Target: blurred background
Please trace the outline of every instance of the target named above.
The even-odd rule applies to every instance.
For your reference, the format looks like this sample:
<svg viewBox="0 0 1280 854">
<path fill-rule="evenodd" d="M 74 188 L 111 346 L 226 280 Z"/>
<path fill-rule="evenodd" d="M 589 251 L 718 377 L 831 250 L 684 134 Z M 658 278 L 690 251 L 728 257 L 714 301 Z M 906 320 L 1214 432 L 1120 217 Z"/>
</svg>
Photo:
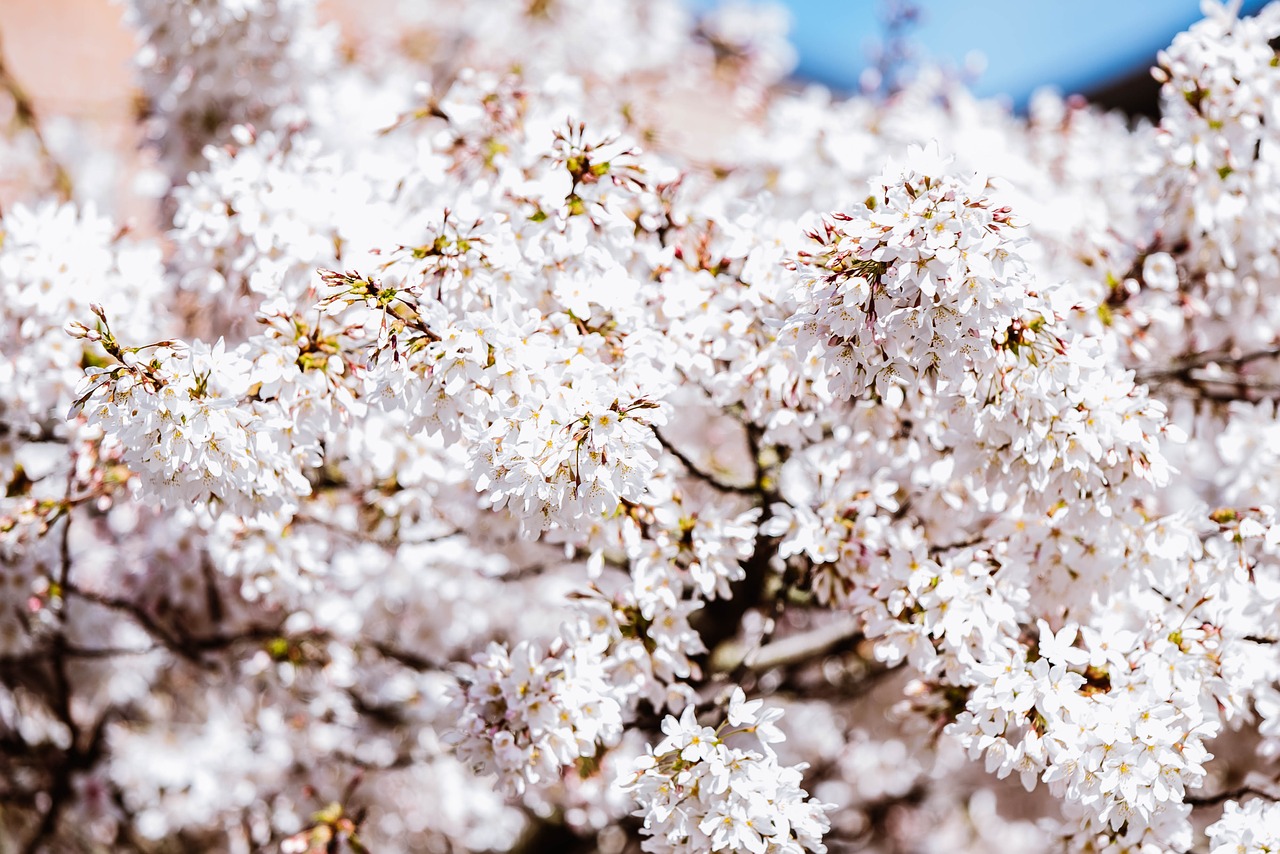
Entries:
<svg viewBox="0 0 1280 854">
<path fill-rule="evenodd" d="M 897 70 L 922 60 L 942 64 L 965 76 L 976 95 L 1006 97 L 1014 109 L 1023 109 L 1034 90 L 1050 85 L 1064 94 L 1081 93 L 1094 101 L 1136 115 L 1156 116 L 1158 87 L 1148 72 L 1157 54 L 1177 34 L 1202 17 L 1201 0 L 1026 2 L 1022 0 L 986 0 L 980 4 L 950 0 L 853 0 L 783 0 L 793 20 L 792 41 L 800 57 L 796 76 L 848 91 L 879 87 L 883 66 Z M 1251 14 L 1265 6 L 1268 0 L 1243 0 L 1241 14 Z M 720 5 L 725 0 L 691 0 L 698 10 Z"/>
<path fill-rule="evenodd" d="M 884 90 L 909 73 L 922 60 L 942 65 L 963 77 L 977 94 L 1004 98 L 1014 110 L 1024 108 L 1033 90 L 1049 85 L 1064 93 L 1081 93 L 1102 104 L 1135 115 L 1156 115 L 1158 89 L 1148 72 L 1158 50 L 1201 15 L 1199 0 L 1081 0 L 1029 3 L 1018 0 L 987 0 L 981 4 L 936 0 L 782 0 L 792 19 L 792 40 L 799 58 L 796 77 L 848 92 Z M 135 41 L 122 22 L 122 5 L 110 0 L 0 0 L 0 82 L 21 87 L 40 119 L 72 118 L 81 149 L 110 150 L 126 162 L 140 156 L 134 117 L 137 109 L 130 63 Z M 320 0 L 321 19 L 336 20 L 353 33 L 390 3 L 385 0 Z M 6 201 L 6 186 L 15 184 L 14 165 L 5 163 L 0 149 L 0 206 Z M 142 208 L 129 201 L 134 189 L 121 185 L 116 210 L 123 215 Z M 748 0 L 687 0 L 696 13 L 720 3 Z M 0 105 L 0 130 L 15 120 L 12 105 Z M 1249 14 L 1265 4 L 1265 0 L 1243 0 L 1242 11 Z M 52 140 L 61 149 L 67 141 Z"/>
</svg>

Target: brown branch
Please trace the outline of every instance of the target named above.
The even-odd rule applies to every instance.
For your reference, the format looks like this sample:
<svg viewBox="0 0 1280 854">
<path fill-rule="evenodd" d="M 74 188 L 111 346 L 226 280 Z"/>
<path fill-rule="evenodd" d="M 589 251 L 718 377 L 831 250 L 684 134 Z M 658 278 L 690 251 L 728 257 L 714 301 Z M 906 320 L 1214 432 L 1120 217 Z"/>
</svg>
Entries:
<svg viewBox="0 0 1280 854">
<path fill-rule="evenodd" d="M 315 526 L 329 532 L 349 538 L 355 541 L 379 546 L 393 551 L 400 546 L 424 545 L 444 541 L 462 534 L 460 530 L 456 528 L 443 533 L 410 540 L 397 538 L 393 539 L 384 539 L 367 532 L 348 528 L 338 523 L 332 522 L 304 513 L 299 513 L 293 517 L 291 524 Z"/>
<path fill-rule="evenodd" d="M 68 732 L 69 746 L 51 770 L 51 783 L 47 790 L 48 804 L 36 830 L 23 848 L 24 854 L 34 854 L 43 848 L 57 833 L 59 820 L 67 802 L 73 794 L 72 775 L 77 762 L 81 732 L 72 712 L 72 687 L 67 671 L 65 654 L 66 637 L 60 632 L 52 636 L 46 659 L 48 669 L 51 675 L 49 708 Z M 62 519 L 63 526 L 59 545 L 60 563 L 58 583 L 64 591 L 70 586 L 71 562 L 69 540 L 71 514 L 65 513 Z M 60 624 L 66 623 L 66 608 L 61 608 L 57 615 Z M 69 498 L 73 486 L 74 475 L 68 477 L 66 491 Z M 0 78 L 4 68 L 0 63 Z"/>
<path fill-rule="evenodd" d="M 216 625 L 222 622 L 224 611 L 221 595 L 218 590 L 214 567 L 207 554 L 201 556 L 200 565 L 203 582 L 205 586 L 206 609 L 211 625 Z"/>
<path fill-rule="evenodd" d="M 1251 401 L 1280 397 L 1280 383 L 1245 377 L 1239 371 L 1246 366 L 1259 360 L 1280 358 L 1280 347 L 1234 355 L 1227 353 L 1206 353 L 1190 358 L 1170 367 L 1138 373 L 1135 377 L 1135 383 L 1158 386 L 1167 384 L 1180 385 L 1194 392 L 1196 397 L 1214 402 Z M 1223 373 L 1207 373 L 1202 369 L 1215 365 L 1224 369 Z"/>
<path fill-rule="evenodd" d="M 532 825 L 511 850 L 513 854 L 541 854 L 545 852 L 559 852 L 559 854 L 582 854 L 596 850 L 594 835 L 581 836 L 563 822 L 552 818 L 543 818 L 527 811 Z"/>
<path fill-rule="evenodd" d="M 1252 795 L 1270 801 L 1279 801 L 1280 797 L 1250 785 L 1243 785 L 1233 789 L 1227 790 L 1211 796 L 1186 796 L 1183 801 L 1193 807 L 1215 806 L 1229 800 L 1238 800 L 1243 797 Z"/>
<path fill-rule="evenodd" d="M 742 663 L 749 669 L 758 672 L 780 667 L 786 667 L 805 662 L 829 652 L 861 637 L 859 621 L 851 616 L 846 616 L 833 623 L 775 641 L 748 653 Z"/>
<path fill-rule="evenodd" d="M 677 459 L 690 474 L 719 491 L 729 493 L 758 497 L 762 493 L 758 485 L 742 485 L 727 483 L 704 471 L 689 457 L 668 440 L 656 426 L 653 432 L 659 443 L 665 450 Z"/>
<path fill-rule="evenodd" d="M 1268 358 L 1280 358 L 1280 348 L 1273 348 L 1236 355 L 1225 353 L 1204 353 L 1183 361 L 1179 364 L 1155 371 L 1139 372 L 1135 378 L 1135 382 L 1142 383 L 1172 379 L 1182 379 L 1191 371 L 1211 365 L 1216 365 L 1233 368 L 1240 368 L 1252 362 Z"/>
<path fill-rule="evenodd" d="M 187 647 L 178 637 L 167 630 L 141 606 L 133 602 L 85 590 L 69 583 L 63 590 L 63 595 L 74 595 L 94 604 L 127 614 L 143 629 L 166 648 L 178 654 L 195 664 L 207 666 L 196 651 Z"/>
<path fill-rule="evenodd" d="M 381 641 L 371 641 L 367 645 L 384 658 L 394 661 L 410 669 L 418 671 L 431 671 L 440 669 L 441 665 L 414 653 L 399 649 Z"/>
<path fill-rule="evenodd" d="M 79 730 L 70 711 L 71 691 L 64 661 L 55 649 L 54 655 L 49 663 L 54 675 L 55 695 L 52 699 L 54 713 L 70 733 L 70 748 L 63 753 L 52 772 L 52 783 L 47 790 L 48 805 L 36 830 L 23 849 L 24 854 L 34 854 L 44 848 L 56 833 L 59 820 L 67 801 L 73 793 L 71 779 L 73 768 L 73 758 L 78 751 Z"/>
<path fill-rule="evenodd" d="M 702 657 L 704 676 L 709 676 L 711 671 L 710 662 L 714 660 L 718 646 L 738 635 L 742 619 L 749 610 L 759 605 L 765 595 L 771 564 L 777 553 L 778 538 L 760 533 L 772 516 L 772 507 L 778 496 L 775 489 L 767 486 L 767 475 L 763 461 L 761 442 L 763 430 L 756 425 L 747 424 L 747 437 L 755 467 L 755 484 L 750 491 L 756 498 L 756 506 L 761 510 L 752 555 L 740 563 L 743 570 L 743 578 L 734 584 L 731 597 L 712 600 L 698 613 L 695 627 L 708 650 Z"/>
<path fill-rule="evenodd" d="M 937 558 L 949 552 L 956 551 L 963 549 L 972 548 L 986 542 L 988 538 L 982 534 L 977 534 L 965 540 L 945 544 L 933 545 L 929 545 L 929 552 L 931 557 Z"/>
<path fill-rule="evenodd" d="M 166 628 L 140 605 L 131 601 L 89 591 L 69 584 L 65 593 L 126 614 L 157 641 L 157 646 L 145 648 L 67 648 L 68 652 L 85 657 L 106 657 L 113 654 L 142 654 L 161 648 L 171 651 L 202 667 L 209 667 L 213 664 L 203 658 L 203 654 L 226 649 L 239 643 L 258 642 L 284 637 L 298 642 L 307 641 L 322 643 L 331 638 L 326 632 L 312 632 L 290 638 L 279 625 L 259 625 L 224 634 L 197 636 L 182 635 Z M 442 664 L 382 641 L 370 640 L 363 644 L 385 658 L 417 671 L 431 671 L 440 669 Z M 0 665 L 11 662 L 18 663 L 26 660 L 26 656 L 16 656 L 11 659 L 0 659 Z"/>
<path fill-rule="evenodd" d="M 284 631 L 279 625 L 251 626 L 231 633 L 201 636 L 182 635 L 166 628 L 142 606 L 138 603 L 85 590 L 74 585 L 69 585 L 64 592 L 68 595 L 75 595 L 84 600 L 128 615 L 162 647 L 203 668 L 208 669 L 215 667 L 214 663 L 205 659 L 203 654 L 226 649 L 240 643 L 262 641 L 280 637 Z M 129 650 L 134 654 L 151 650 Z"/>
<path fill-rule="evenodd" d="M 145 655 L 163 648 L 159 646 L 137 647 L 83 647 L 65 644 L 59 648 L 59 653 L 69 659 L 104 659 L 120 656 Z M 19 655 L 0 656 L 0 669 L 16 667 L 28 667 L 49 658 L 50 652 L 47 648 L 41 647 Z"/>
</svg>

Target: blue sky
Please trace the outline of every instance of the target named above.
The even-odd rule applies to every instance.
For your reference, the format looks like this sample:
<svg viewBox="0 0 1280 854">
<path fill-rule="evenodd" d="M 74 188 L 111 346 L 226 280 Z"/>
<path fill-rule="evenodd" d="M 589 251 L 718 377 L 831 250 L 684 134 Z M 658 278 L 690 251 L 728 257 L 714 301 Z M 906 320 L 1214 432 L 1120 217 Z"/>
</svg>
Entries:
<svg viewBox="0 0 1280 854">
<path fill-rule="evenodd" d="M 1201 17 L 1199 0 L 983 0 L 918 0 L 925 16 L 913 32 L 919 54 L 961 66 L 968 52 L 977 50 L 986 56 L 986 69 L 972 87 L 980 95 L 1007 94 L 1019 106 L 1038 86 L 1051 84 L 1067 93 L 1081 91 L 1140 68 L 1177 33 Z M 854 88 L 872 45 L 883 35 L 882 4 L 879 0 L 782 0 L 794 18 L 792 40 L 801 55 L 798 75 L 842 88 Z M 1244 0 L 1243 12 L 1255 11 L 1265 5 L 1265 0 Z M 689 0 L 695 7 L 706 8 L 716 0 Z"/>
</svg>

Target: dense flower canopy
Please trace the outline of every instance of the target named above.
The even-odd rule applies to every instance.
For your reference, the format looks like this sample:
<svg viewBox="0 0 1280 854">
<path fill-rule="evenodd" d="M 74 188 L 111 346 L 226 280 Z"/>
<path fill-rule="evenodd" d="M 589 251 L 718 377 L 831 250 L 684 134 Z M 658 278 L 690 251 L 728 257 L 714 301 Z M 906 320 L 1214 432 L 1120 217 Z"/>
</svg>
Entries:
<svg viewBox="0 0 1280 854">
<path fill-rule="evenodd" d="M 0 152 L 29 176 L 0 227 L 0 851 L 778 851 L 1266 852 L 1280 850 L 1280 438 L 1280 3 L 1249 19 L 1216 4 L 1159 56 L 1163 116 L 1150 125 L 1044 93 L 1021 118 L 927 68 L 898 90 L 845 97 L 791 82 L 785 16 L 767 6 L 730 4 L 696 21 L 678 0 L 415 0 L 346 34 L 318 24 L 312 0 L 126 0 L 145 101 L 158 234 L 120 226 L 89 191 L 109 157 L 63 157 L 13 85 L 16 122 Z"/>
</svg>

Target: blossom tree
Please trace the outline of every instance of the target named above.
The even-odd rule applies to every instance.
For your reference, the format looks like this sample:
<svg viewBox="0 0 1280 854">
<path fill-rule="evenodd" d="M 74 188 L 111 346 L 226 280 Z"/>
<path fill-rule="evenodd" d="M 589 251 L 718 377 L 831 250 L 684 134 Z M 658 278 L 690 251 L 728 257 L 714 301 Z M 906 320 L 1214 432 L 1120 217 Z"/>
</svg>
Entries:
<svg viewBox="0 0 1280 854">
<path fill-rule="evenodd" d="M 15 121 L 0 150 L 28 176 L 0 224 L 0 851 L 227 851 L 800 852 L 881 851 L 1264 852 L 1280 849 L 1280 254 L 1280 3 L 1249 19 L 1215 3 L 1159 57 L 1163 115 L 1148 125 L 1043 93 L 1020 118 L 927 68 L 893 90 L 846 97 L 791 83 L 785 16 L 771 7 L 729 4 L 695 21 L 678 0 L 403 0 L 344 33 L 320 24 L 311 0 L 129 0 L 155 192 L 156 233 L 113 221 L 111 201 L 83 190 L 111 160 L 58 148 L 12 74 L 0 70 Z"/>
</svg>

